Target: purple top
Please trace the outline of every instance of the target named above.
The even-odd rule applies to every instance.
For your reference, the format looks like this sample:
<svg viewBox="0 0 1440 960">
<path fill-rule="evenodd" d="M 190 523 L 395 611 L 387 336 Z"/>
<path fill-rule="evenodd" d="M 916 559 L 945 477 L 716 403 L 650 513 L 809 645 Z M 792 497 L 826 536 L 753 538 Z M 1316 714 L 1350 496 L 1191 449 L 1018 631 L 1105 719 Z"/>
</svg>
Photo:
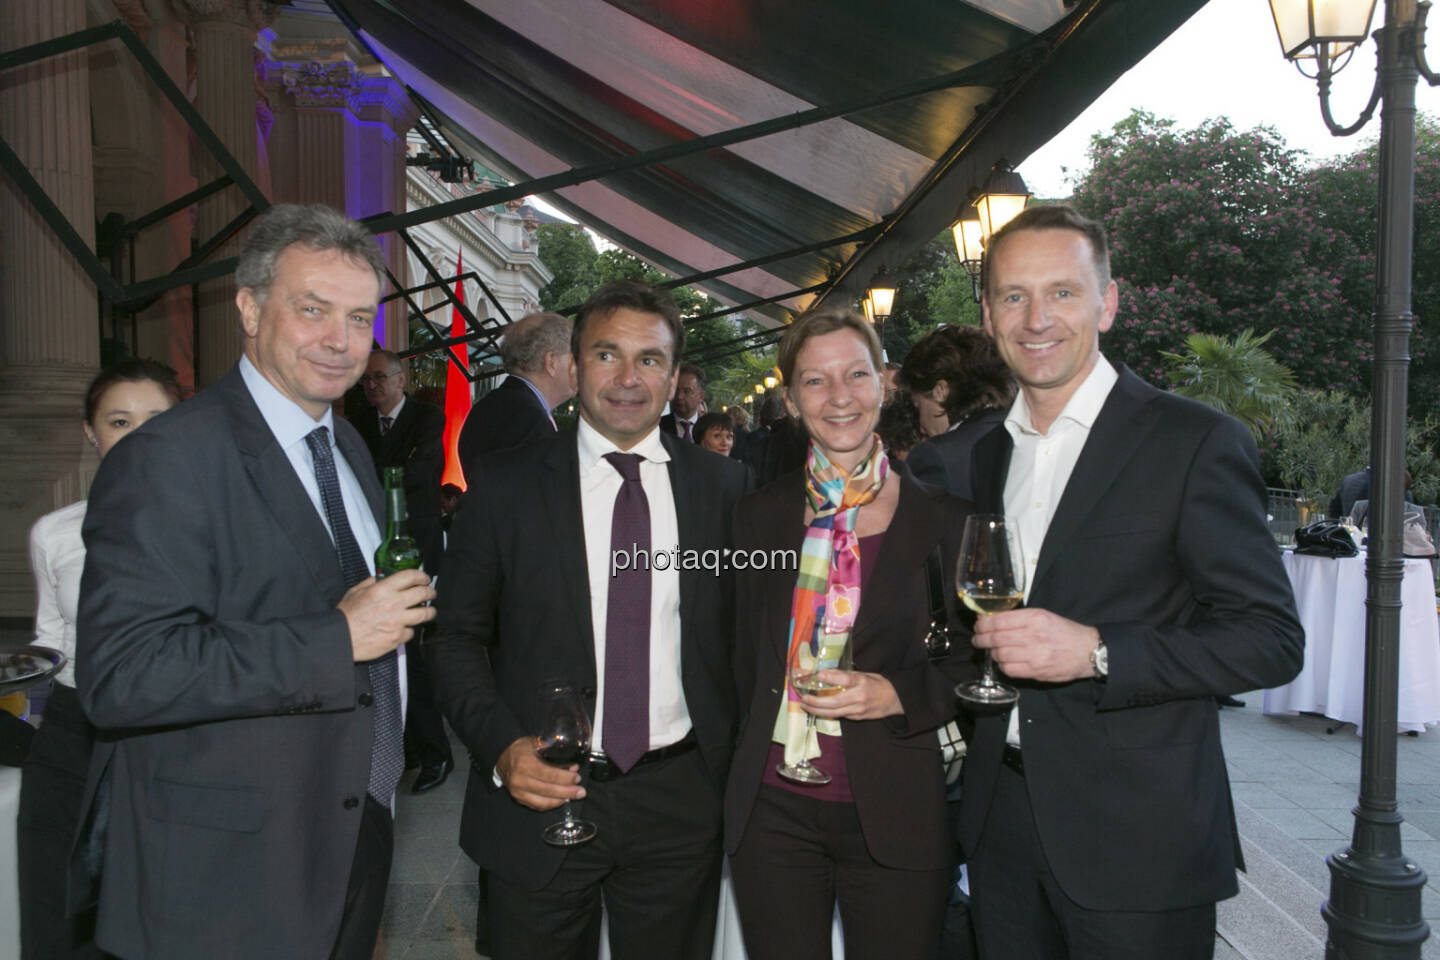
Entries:
<svg viewBox="0 0 1440 960">
<path fill-rule="evenodd" d="M 832 777 L 831 783 L 820 786 L 803 785 L 785 779 L 776 772 L 776 768 L 784 762 L 784 744 L 771 742 L 761 783 L 822 801 L 852 803 L 853 799 L 850 788 L 846 761 L 841 737 L 818 734 L 821 756 L 813 762 Z M 884 532 L 859 538 L 861 566 L 861 604 L 864 604 L 864 590 L 870 579 L 884 536 Z"/>
</svg>

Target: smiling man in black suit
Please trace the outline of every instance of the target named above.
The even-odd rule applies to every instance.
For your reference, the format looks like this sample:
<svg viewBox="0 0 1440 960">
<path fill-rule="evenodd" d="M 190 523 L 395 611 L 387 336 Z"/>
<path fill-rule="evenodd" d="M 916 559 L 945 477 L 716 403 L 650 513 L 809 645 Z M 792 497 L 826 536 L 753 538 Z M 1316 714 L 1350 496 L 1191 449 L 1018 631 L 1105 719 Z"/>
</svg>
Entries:
<svg viewBox="0 0 1440 960">
<path fill-rule="evenodd" d="M 984 324 L 1021 387 L 1004 421 L 977 444 L 973 461 L 976 506 L 1005 514 L 1019 532 L 1027 569 L 1026 608 L 979 618 L 974 640 L 1021 689 L 1016 709 L 977 718 L 966 766 L 961 821 L 981 955 L 1026 960 L 1195 960 L 1213 955 L 1215 902 L 1237 894 L 1235 870 L 1241 861 L 1214 697 L 1288 682 L 1302 666 L 1303 639 L 1290 588 L 1265 522 L 1265 493 L 1254 442 L 1245 426 L 1207 406 L 1157 390 L 1100 355 L 1098 334 L 1110 328 L 1118 306 L 1104 229 L 1065 206 L 1032 207 L 991 238 L 986 265 Z"/>
<path fill-rule="evenodd" d="M 590 931 L 604 901 L 615 960 L 700 960 L 711 955 L 720 873 L 721 799 L 735 734 L 736 708 L 730 661 L 733 598 L 728 572 L 677 566 L 673 558 L 712 551 L 717 559 L 729 539 L 731 509 L 748 486 L 745 467 L 659 430 L 660 413 L 674 390 L 685 331 L 671 297 L 644 284 L 620 280 L 598 289 L 580 310 L 571 341 L 577 367 L 579 424 L 547 440 L 483 459 L 455 525 L 441 583 L 435 661 L 442 707 L 474 759 L 462 818 L 461 845 L 488 872 L 492 953 L 496 960 L 568 960 L 593 950 Z M 594 724 L 591 761 L 577 767 L 548 765 L 537 756 L 541 682 L 566 679 L 581 688 Z M 599 828 L 594 840 L 569 848 L 546 846 L 540 833 L 567 800 Z"/>
</svg>

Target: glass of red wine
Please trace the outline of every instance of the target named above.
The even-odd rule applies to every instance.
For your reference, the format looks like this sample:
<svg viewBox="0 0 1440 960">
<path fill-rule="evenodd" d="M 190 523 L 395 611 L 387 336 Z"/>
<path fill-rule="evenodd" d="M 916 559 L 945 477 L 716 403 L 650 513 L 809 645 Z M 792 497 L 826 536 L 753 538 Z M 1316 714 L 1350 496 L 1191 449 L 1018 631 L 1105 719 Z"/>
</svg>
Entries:
<svg viewBox="0 0 1440 960">
<path fill-rule="evenodd" d="M 591 737 L 591 723 L 584 706 L 579 687 L 572 683 L 557 681 L 543 684 L 540 693 L 540 730 L 537 736 L 537 753 L 541 760 L 554 765 L 568 767 L 586 759 Z M 563 807 L 563 819 L 542 829 L 542 838 L 548 843 L 558 846 L 575 846 L 591 839 L 597 834 L 594 822 L 575 818 L 570 801 L 566 801 Z"/>
</svg>

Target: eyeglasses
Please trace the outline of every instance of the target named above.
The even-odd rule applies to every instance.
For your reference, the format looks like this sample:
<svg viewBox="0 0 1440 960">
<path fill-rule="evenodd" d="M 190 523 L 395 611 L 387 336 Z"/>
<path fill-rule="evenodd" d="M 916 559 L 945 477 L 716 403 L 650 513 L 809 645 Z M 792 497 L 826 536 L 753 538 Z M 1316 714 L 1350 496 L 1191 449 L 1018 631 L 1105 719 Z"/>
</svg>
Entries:
<svg viewBox="0 0 1440 960">
<path fill-rule="evenodd" d="M 361 376 L 358 381 L 362 386 L 369 385 L 380 385 L 385 380 L 391 377 L 398 376 L 398 372 L 384 374 L 366 374 Z"/>
</svg>

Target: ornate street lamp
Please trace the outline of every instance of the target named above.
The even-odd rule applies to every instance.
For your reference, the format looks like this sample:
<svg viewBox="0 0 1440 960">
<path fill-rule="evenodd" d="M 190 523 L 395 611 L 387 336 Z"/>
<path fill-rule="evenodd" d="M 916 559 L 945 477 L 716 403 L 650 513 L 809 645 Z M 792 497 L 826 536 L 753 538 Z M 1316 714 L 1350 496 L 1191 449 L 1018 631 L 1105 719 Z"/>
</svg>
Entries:
<svg viewBox="0 0 1440 960">
<path fill-rule="evenodd" d="M 778 384 L 778 378 L 773 375 L 767 375 L 764 379 L 764 384 L 767 390 L 773 390 Z"/>
<path fill-rule="evenodd" d="M 873 311 L 872 321 L 882 349 L 882 359 L 888 359 L 884 346 L 884 323 L 891 314 L 898 285 L 883 264 L 872 278 L 866 292 Z"/>
<path fill-rule="evenodd" d="M 1019 174 L 1014 171 L 1005 160 L 1001 159 L 997 162 L 981 188 L 975 204 L 980 222 L 982 239 L 986 244 L 992 235 L 1025 209 L 1028 200 L 1033 196 Z"/>
<path fill-rule="evenodd" d="M 968 202 L 962 207 L 952 228 L 958 259 L 972 280 L 972 293 L 976 302 L 980 302 L 981 297 L 980 280 L 983 265 L 984 247 L 979 211 L 973 202 Z"/>
<path fill-rule="evenodd" d="M 1365 125 L 1382 102 L 1380 136 L 1371 446 L 1372 508 L 1367 561 L 1365 682 L 1360 791 L 1350 846 L 1328 857 L 1332 889 L 1321 913 L 1329 926 L 1326 960 L 1417 959 L 1430 930 L 1422 918 L 1422 894 L 1427 874 L 1401 850 L 1400 816 L 1395 790 L 1400 612 L 1404 563 L 1401 553 L 1409 337 L 1415 320 L 1412 313 L 1415 89 L 1418 74 L 1434 85 L 1440 80 L 1424 60 L 1424 27 L 1429 4 L 1408 0 L 1386 0 L 1385 25 L 1374 32 L 1378 48 L 1377 79 L 1368 105 L 1354 124 L 1343 128 L 1333 120 L 1328 99 L 1331 79 L 1367 34 L 1375 0 L 1270 0 L 1283 54 L 1303 70 L 1303 60 L 1314 60 L 1323 121 L 1336 136 L 1352 135 Z"/>
<path fill-rule="evenodd" d="M 873 302 L 868 293 L 861 302 L 861 306 L 865 319 L 873 325 L 876 320 Z"/>
</svg>

